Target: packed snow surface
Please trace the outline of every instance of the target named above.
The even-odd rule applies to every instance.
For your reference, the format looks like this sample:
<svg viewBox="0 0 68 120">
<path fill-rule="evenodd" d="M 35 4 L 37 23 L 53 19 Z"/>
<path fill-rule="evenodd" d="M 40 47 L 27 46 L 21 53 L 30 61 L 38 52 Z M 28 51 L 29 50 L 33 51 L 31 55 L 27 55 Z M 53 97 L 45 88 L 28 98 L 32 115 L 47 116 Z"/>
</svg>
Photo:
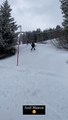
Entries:
<svg viewBox="0 0 68 120">
<path fill-rule="evenodd" d="M 33 51 L 30 50 L 31 46 L 29 45 L 20 45 L 19 61 L 19 65 L 17 67 L 16 65 L 16 61 L 17 55 L 14 56 L 3 60 L 0 60 L 0 120 L 68 120 L 68 66 L 67 62 L 68 58 L 68 52 L 58 49 L 53 46 L 48 42 L 47 44 L 38 44 L 36 45 L 36 49 L 37 50 Z M 22 106 L 25 105 L 46 105 L 46 115 L 32 115 L 26 116 L 22 114 Z"/>
</svg>

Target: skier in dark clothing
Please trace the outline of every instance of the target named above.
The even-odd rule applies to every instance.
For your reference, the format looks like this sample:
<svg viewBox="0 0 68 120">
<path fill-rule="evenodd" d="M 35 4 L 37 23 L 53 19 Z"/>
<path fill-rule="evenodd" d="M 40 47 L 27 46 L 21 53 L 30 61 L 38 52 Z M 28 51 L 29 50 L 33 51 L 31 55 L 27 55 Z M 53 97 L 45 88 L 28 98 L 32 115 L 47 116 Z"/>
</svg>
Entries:
<svg viewBox="0 0 68 120">
<path fill-rule="evenodd" d="M 35 51 L 35 43 L 33 41 L 31 44 L 32 49 L 31 47 L 31 52 L 34 48 Z"/>
</svg>

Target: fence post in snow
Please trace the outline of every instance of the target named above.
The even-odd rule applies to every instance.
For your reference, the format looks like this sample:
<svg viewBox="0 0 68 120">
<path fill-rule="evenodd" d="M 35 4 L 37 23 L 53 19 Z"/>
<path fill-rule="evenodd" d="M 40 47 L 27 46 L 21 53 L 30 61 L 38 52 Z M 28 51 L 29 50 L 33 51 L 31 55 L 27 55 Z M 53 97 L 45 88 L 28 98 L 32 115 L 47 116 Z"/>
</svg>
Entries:
<svg viewBox="0 0 68 120">
<path fill-rule="evenodd" d="M 19 64 L 19 38 L 18 36 L 18 41 L 17 52 L 17 67 Z"/>
<path fill-rule="evenodd" d="M 20 40 L 20 36 L 22 32 L 22 26 L 20 25 L 17 27 L 21 29 L 20 30 L 18 37 L 18 41 L 17 54 L 17 67 L 19 64 L 19 48 Z"/>
</svg>

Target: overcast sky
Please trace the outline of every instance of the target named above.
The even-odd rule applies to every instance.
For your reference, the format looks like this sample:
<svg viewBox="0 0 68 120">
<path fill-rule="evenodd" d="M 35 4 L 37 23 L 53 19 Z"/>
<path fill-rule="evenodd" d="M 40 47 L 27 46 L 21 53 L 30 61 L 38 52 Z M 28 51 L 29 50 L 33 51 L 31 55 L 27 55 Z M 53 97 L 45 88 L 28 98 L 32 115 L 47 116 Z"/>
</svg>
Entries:
<svg viewBox="0 0 68 120">
<path fill-rule="evenodd" d="M 62 16 L 60 7 L 60 3 L 59 0 L 8 0 L 9 4 L 11 5 L 12 11 L 12 15 L 15 19 L 15 21 L 16 21 L 18 25 L 22 25 L 22 30 L 25 31 L 36 30 L 37 28 L 41 28 L 41 30 L 43 30 L 47 28 L 51 28 L 50 27 L 52 28 L 57 26 L 55 25 L 61 25 L 63 17 L 62 19 Z M 0 0 L 0 4 L 2 4 L 4 1 L 5 0 Z"/>
</svg>

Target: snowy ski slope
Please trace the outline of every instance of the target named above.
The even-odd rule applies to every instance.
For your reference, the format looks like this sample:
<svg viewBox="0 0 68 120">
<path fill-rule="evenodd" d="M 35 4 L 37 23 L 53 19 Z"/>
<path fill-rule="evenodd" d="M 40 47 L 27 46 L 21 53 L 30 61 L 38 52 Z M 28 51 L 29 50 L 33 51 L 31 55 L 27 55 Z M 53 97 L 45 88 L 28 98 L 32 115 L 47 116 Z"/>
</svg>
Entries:
<svg viewBox="0 0 68 120">
<path fill-rule="evenodd" d="M 36 46 L 36 50 L 31 52 L 30 50 L 31 46 L 29 45 L 21 45 L 20 47 L 19 62 L 19 66 L 16 66 L 16 57 L 17 55 L 14 56 L 3 60 L 0 60 L 0 120 L 68 120 L 68 65 L 66 62 L 68 59 L 68 52 L 66 51 L 60 50 L 58 49 L 53 46 L 48 42 L 48 44 L 37 44 Z M 22 105 L 31 105 L 38 105 L 43 104 L 41 105 L 46 105 L 46 115 L 40 116 L 24 116 L 22 113 Z"/>
</svg>

